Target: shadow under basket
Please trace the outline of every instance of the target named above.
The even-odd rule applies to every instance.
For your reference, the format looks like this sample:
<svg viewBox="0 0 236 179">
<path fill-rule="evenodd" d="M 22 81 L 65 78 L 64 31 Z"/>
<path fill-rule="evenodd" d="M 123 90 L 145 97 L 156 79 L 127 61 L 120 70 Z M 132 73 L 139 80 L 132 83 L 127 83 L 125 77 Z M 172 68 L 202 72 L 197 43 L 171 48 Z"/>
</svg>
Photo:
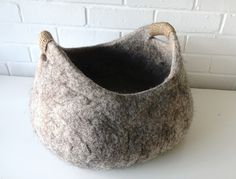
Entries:
<svg viewBox="0 0 236 179">
<path fill-rule="evenodd" d="M 172 148 L 182 140 L 190 125 L 193 114 L 193 106 L 192 97 L 180 53 L 179 44 L 174 28 L 169 23 L 161 22 L 142 27 L 135 31 L 121 38 L 111 42 L 89 47 L 75 48 L 62 48 L 54 41 L 50 33 L 45 31 L 40 34 L 40 47 L 42 52 L 35 76 L 30 103 L 32 122 L 34 128 L 42 143 L 62 159 L 80 167 L 100 169 L 106 169 L 126 167 L 151 159 Z M 156 38 L 157 35 L 163 36 L 167 39 Z"/>
</svg>

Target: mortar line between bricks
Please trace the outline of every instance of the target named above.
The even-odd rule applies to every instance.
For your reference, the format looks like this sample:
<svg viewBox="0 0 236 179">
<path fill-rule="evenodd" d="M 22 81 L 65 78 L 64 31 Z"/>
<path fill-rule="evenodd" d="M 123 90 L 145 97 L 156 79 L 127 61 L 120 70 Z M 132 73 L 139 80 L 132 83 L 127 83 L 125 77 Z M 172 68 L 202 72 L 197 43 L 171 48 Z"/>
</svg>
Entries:
<svg viewBox="0 0 236 179">
<path fill-rule="evenodd" d="M 154 10 L 154 14 L 153 17 L 154 15 L 153 20 L 155 22 L 157 22 L 157 18 L 158 10 Z"/>
<path fill-rule="evenodd" d="M 34 23 L 25 23 L 27 22 L 21 23 L 17 23 L 17 22 L 13 24 L 20 25 L 30 25 L 41 26 L 55 28 L 74 28 L 82 30 L 84 29 L 84 30 L 88 29 L 93 30 L 97 30 L 114 31 L 133 31 L 137 29 L 139 28 L 137 27 L 131 28 L 127 28 L 109 27 L 98 27 L 94 26 L 72 25 L 66 25 L 60 24 L 62 25 L 52 24 Z M 213 32 L 185 32 L 177 31 L 177 34 L 190 35 L 206 35 L 206 36 L 210 35 L 214 35 Z M 236 37 L 236 35 L 232 34 L 233 35 L 228 34 L 224 34 L 220 36 L 223 37 Z M 5 24 L 10 25 L 8 24 L 12 25 L 12 23 L 0 23 L 1 24 Z"/>
<path fill-rule="evenodd" d="M 17 42 L 3 42 L 5 43 L 0 43 L 0 46 L 5 46 L 6 44 L 6 46 L 10 45 L 21 46 L 26 47 L 26 48 L 30 46 L 28 45 L 38 44 L 36 43 L 31 43 Z"/>
<path fill-rule="evenodd" d="M 123 4 L 123 1 L 122 4 L 113 4 L 97 3 L 89 3 L 83 2 L 67 1 L 52 1 L 54 2 L 49 2 L 53 4 L 59 3 L 62 4 L 72 4 L 81 5 L 81 7 L 86 7 L 84 6 L 91 7 L 98 7 L 103 8 L 101 7 L 108 8 L 128 9 L 145 10 L 154 10 L 158 8 L 158 9 L 169 10 L 178 10 L 185 11 L 185 10 L 189 11 L 193 10 L 190 8 L 186 8 L 164 7 L 151 7 L 139 6 L 131 5 Z M 125 2 L 127 1 L 125 0 L 124 0 Z M 36 0 L 35 4 L 37 2 Z"/>
<path fill-rule="evenodd" d="M 170 8 L 160 7 L 151 7 L 135 6 L 127 6 L 129 5 L 123 6 L 125 5 L 121 6 L 115 6 L 109 5 L 105 6 L 93 5 L 88 5 L 87 7 L 93 8 L 97 8 L 112 9 L 116 9 L 123 10 L 121 9 L 128 10 L 138 10 L 136 11 L 143 10 L 157 10 L 157 9 L 161 11 L 179 12 L 181 13 L 182 12 L 197 13 L 202 14 L 206 13 L 211 14 L 222 14 L 222 11 L 210 11 L 204 10 L 194 11 L 190 8 L 191 9 L 177 8 L 173 8 L 175 7 Z"/>
<path fill-rule="evenodd" d="M 116 6 L 118 7 L 123 5 L 122 3 L 118 3 L 116 4 L 107 2 L 105 3 L 88 2 L 78 2 L 71 0 L 66 0 L 68 1 L 62 0 L 55 0 L 51 2 L 53 3 L 57 3 L 66 4 L 70 4 L 85 5 L 90 5 L 88 6 L 92 5 L 91 6 L 95 5 L 104 6 Z"/>
<path fill-rule="evenodd" d="M 236 35 L 224 34 L 216 34 L 213 32 L 207 32 L 209 33 L 203 32 L 197 32 L 199 33 L 193 32 L 177 32 L 177 34 L 185 35 L 194 36 L 201 36 L 205 37 L 204 36 L 212 38 L 218 37 L 229 38 L 236 38 Z"/>
<path fill-rule="evenodd" d="M 112 28 L 114 29 L 110 28 L 106 28 L 92 27 L 88 26 L 86 27 L 82 27 L 68 26 L 64 26 L 62 27 L 58 27 L 58 29 L 67 29 L 72 30 L 70 29 L 77 30 L 87 30 L 91 31 L 89 30 L 100 31 L 114 32 L 127 31 L 133 31 L 136 29 L 118 29 Z"/>
<path fill-rule="evenodd" d="M 29 47 L 27 47 L 30 59 L 30 62 L 33 62 L 33 56 L 32 58 L 31 48 Z"/>
<path fill-rule="evenodd" d="M 207 13 L 211 14 L 222 13 L 222 11 L 207 11 L 205 10 L 195 11 L 194 12 L 192 8 L 184 8 L 166 7 L 152 7 L 138 6 L 134 6 L 125 4 L 108 4 L 90 3 L 77 2 L 71 1 L 73 2 L 56 1 L 51 2 L 49 3 L 56 4 L 58 3 L 63 4 L 73 4 L 82 5 L 80 6 L 84 8 L 88 7 L 93 8 L 95 7 L 99 8 L 116 9 L 123 9 L 138 10 L 136 11 L 143 10 L 157 10 L 155 9 L 168 11 L 175 12 L 185 12 L 202 13 Z M 37 1 L 34 2 L 37 3 Z M 125 1 L 127 0 L 123 0 Z"/>
<path fill-rule="evenodd" d="M 18 14 L 20 18 L 20 22 L 23 22 L 23 17 L 19 4 L 14 4 L 16 5 L 18 10 Z"/>
<path fill-rule="evenodd" d="M 56 34 L 55 32 L 56 36 L 55 38 L 57 39 L 55 39 L 58 43 L 59 44 L 60 44 L 59 33 L 58 32 L 58 28 L 57 27 L 55 28 Z"/>
<path fill-rule="evenodd" d="M 89 4 L 85 6 L 88 6 L 101 8 L 105 7 L 103 8 L 109 8 L 114 9 L 112 8 L 123 9 L 129 9 L 133 10 L 131 9 L 138 10 L 157 10 L 155 9 L 168 11 L 183 12 L 194 12 L 215 14 L 216 13 L 221 13 L 223 12 L 215 11 L 210 11 L 204 10 L 194 11 L 191 6 L 191 8 L 183 8 L 167 7 L 157 7 L 159 6 L 153 7 L 138 6 L 126 5 L 128 4 L 124 5 L 117 6 L 109 5 L 92 4 Z"/>
<path fill-rule="evenodd" d="M 59 3 L 60 4 L 74 4 L 81 5 L 81 7 L 90 7 L 95 8 L 93 7 L 104 8 L 110 8 L 119 9 L 123 9 L 146 10 L 153 10 L 158 9 L 162 10 L 181 11 L 187 11 L 192 12 L 192 9 L 190 8 L 184 8 L 166 7 L 154 7 L 136 6 L 120 4 L 106 4 L 92 3 L 74 2 L 54 1 L 49 3 L 55 4 Z M 202 12 L 210 12 L 208 11 L 199 11 Z M 34 2 L 37 3 L 37 2 L 38 1 Z"/>
<path fill-rule="evenodd" d="M 84 27 L 87 27 L 89 23 L 88 20 L 88 8 L 86 6 L 85 11 L 85 23 Z"/>
<path fill-rule="evenodd" d="M 10 45 L 23 46 L 27 47 L 32 45 L 36 45 L 36 47 L 38 43 L 36 42 L 30 42 L 32 43 L 26 42 L 6 42 L 4 43 L 0 43 L 1 46 L 4 45 L 2 46 L 6 45 Z"/>
<path fill-rule="evenodd" d="M 108 30 L 116 31 L 125 30 L 135 30 L 139 28 L 139 27 L 126 28 L 112 27 L 103 27 L 91 26 L 75 25 L 65 25 L 61 24 L 61 25 L 54 24 L 50 24 L 36 23 L 14 23 L 20 25 L 26 24 L 24 25 L 32 25 L 45 26 L 46 29 L 46 27 L 57 28 L 71 28 L 86 29 L 93 29 Z M 7 24 L 12 24 L 10 23 L 4 23 Z"/>
<path fill-rule="evenodd" d="M 194 0 L 192 10 L 195 11 L 193 10 L 198 10 L 198 5 L 199 1 L 198 0 Z"/>
<path fill-rule="evenodd" d="M 122 5 L 127 5 L 127 0 L 122 0 Z"/>
<path fill-rule="evenodd" d="M 196 53 L 192 53 L 186 52 L 188 53 L 185 52 L 181 54 L 186 55 L 200 56 L 211 57 L 211 56 L 214 57 L 236 57 L 236 55 L 229 55 L 215 54 L 206 54 Z"/>
<path fill-rule="evenodd" d="M 8 69 L 10 77 L 11 76 L 13 76 L 11 71 L 9 67 L 9 62 L 6 62 L 6 65 Z"/>
<path fill-rule="evenodd" d="M 210 61 L 208 69 L 208 73 L 212 74 L 214 74 L 214 72 L 212 73 L 211 68 L 212 70 L 212 65 L 213 57 L 214 56 L 210 55 Z"/>
<path fill-rule="evenodd" d="M 26 22 L 22 23 L 16 22 L 13 24 L 18 25 L 34 25 L 39 27 L 42 26 L 45 28 L 49 27 L 52 28 L 71 28 L 82 29 L 80 30 L 85 29 L 89 29 L 106 30 L 116 31 L 125 30 L 135 30 L 139 27 L 129 28 L 124 28 L 108 27 L 99 27 L 91 26 L 75 25 L 59 24 L 49 24 L 45 23 L 47 24 L 39 23 Z M 2 24 L 11 25 L 14 23 L 8 23 L 2 22 L 4 23 L 0 23 L 0 25 Z"/>
<path fill-rule="evenodd" d="M 126 1 L 128 0 L 122 0 L 121 4 L 104 3 L 100 3 L 92 2 L 91 3 L 87 2 L 81 2 L 71 1 L 69 0 L 65 2 L 66 1 L 60 0 L 56 0 L 50 3 L 72 4 L 77 4 L 83 6 L 88 6 L 95 7 L 93 6 L 110 7 L 112 8 L 113 6 L 114 8 L 119 7 L 117 8 L 122 7 L 130 9 L 135 9 L 139 10 L 139 9 L 143 10 L 148 9 L 155 9 L 159 8 L 157 9 L 170 10 L 175 10 L 186 11 L 184 10 L 190 11 L 193 9 L 191 8 L 183 8 L 167 7 L 148 7 L 142 6 L 128 5 Z"/>
<path fill-rule="evenodd" d="M 232 86 L 232 90 L 235 90 L 236 88 L 236 78 Z"/>
<path fill-rule="evenodd" d="M 184 51 L 185 54 L 186 52 L 187 43 L 189 38 L 189 37 L 190 36 L 186 35 L 185 40 L 184 47 L 183 45 Z"/>
<path fill-rule="evenodd" d="M 218 73 L 214 72 L 209 72 L 209 76 L 217 76 L 224 77 L 222 76 L 229 77 L 236 77 L 236 74 L 231 73 L 217 72 Z"/>
<path fill-rule="evenodd" d="M 4 64 L 7 70 L 9 76 L 11 76 L 9 68 L 6 61 L 5 63 L 4 63 Z"/>
<path fill-rule="evenodd" d="M 212 54 L 207 53 L 203 53 L 191 52 L 188 51 L 183 54 L 186 54 L 198 55 L 205 56 L 209 56 L 207 57 L 212 56 L 227 57 L 236 57 L 236 54 L 214 54 L 210 53 Z"/>
<path fill-rule="evenodd" d="M 123 9 L 146 10 L 155 10 L 157 9 L 161 11 L 161 10 L 165 11 L 178 12 L 184 12 L 201 13 L 218 14 L 221 14 L 225 12 L 226 11 L 221 10 L 217 11 L 210 10 L 191 9 L 194 7 L 188 8 L 183 8 L 167 7 L 149 7 L 141 6 L 123 5 L 116 6 L 112 5 L 104 4 L 106 5 L 96 4 L 87 4 L 86 6 L 94 8 L 94 7 L 103 8 L 103 7 L 109 9 L 109 8 L 113 9 L 117 8 L 118 9 Z"/>
<path fill-rule="evenodd" d="M 235 78 L 236 76 L 236 74 L 232 74 L 220 73 L 213 73 L 199 72 L 193 72 L 187 71 L 187 74 L 200 75 L 211 76 L 226 77 L 231 77 Z"/>
<path fill-rule="evenodd" d="M 224 15 L 223 13 L 223 17 L 221 21 L 219 30 L 219 34 L 222 34 L 224 26 L 225 26 L 226 20 L 228 15 L 226 12 Z"/>
<path fill-rule="evenodd" d="M 187 53 L 183 52 L 182 55 L 188 55 L 199 56 L 203 56 L 210 57 L 212 55 L 203 55 L 199 53 Z"/>
<path fill-rule="evenodd" d="M 181 53 L 183 54 L 185 51 L 187 39 L 187 38 L 186 34 L 184 37 L 184 41 L 183 44 L 184 42 L 183 48 Z M 178 35 L 177 34 L 177 36 L 178 36 Z"/>
</svg>

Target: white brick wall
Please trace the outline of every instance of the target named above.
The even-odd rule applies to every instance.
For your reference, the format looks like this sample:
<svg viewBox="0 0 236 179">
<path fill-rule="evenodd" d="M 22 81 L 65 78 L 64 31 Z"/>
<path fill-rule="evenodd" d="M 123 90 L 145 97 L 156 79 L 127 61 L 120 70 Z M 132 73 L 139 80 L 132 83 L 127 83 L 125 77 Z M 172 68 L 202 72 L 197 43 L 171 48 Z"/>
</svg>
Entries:
<svg viewBox="0 0 236 179">
<path fill-rule="evenodd" d="M 34 74 L 35 68 L 35 64 L 33 63 L 26 63 L 22 62 L 22 63 L 13 62 L 9 62 L 7 63 L 8 67 L 9 73 L 14 76 L 33 76 Z"/>
<path fill-rule="evenodd" d="M 197 5 L 200 10 L 213 11 L 234 11 L 235 13 L 236 9 L 236 1 L 234 0 L 198 0 L 198 4 Z"/>
<path fill-rule="evenodd" d="M 205 72 L 205 73 L 209 71 L 210 66 L 211 58 L 212 57 L 204 55 L 188 54 L 183 54 L 184 63 L 186 70 L 187 68 L 189 72 Z"/>
<path fill-rule="evenodd" d="M 236 56 L 213 56 L 212 58 L 212 62 L 210 70 L 211 73 L 219 74 L 226 73 L 224 74 L 229 74 L 236 75 Z"/>
<path fill-rule="evenodd" d="M 67 47 L 85 46 L 92 45 L 112 40 L 132 31 L 141 26 L 157 21 L 168 21 L 174 25 L 177 31 L 182 49 L 185 66 L 191 86 L 203 88 L 231 89 L 236 90 L 236 0 L 111 0 L 43 0 L 39 1 L 35 0 L 5 0 L 0 2 L 0 75 L 34 76 L 35 65 L 39 58 L 39 49 L 37 43 L 39 31 L 46 30 L 51 32 L 57 42 L 61 45 Z"/>
<path fill-rule="evenodd" d="M 236 14 L 229 13 L 231 14 L 228 14 L 223 28 L 223 32 L 222 32 L 223 34 L 236 35 Z"/>
<path fill-rule="evenodd" d="M 236 55 L 236 37 L 226 36 L 207 37 L 205 36 L 189 36 L 186 45 L 185 52 L 192 53 L 210 54 L 229 55 Z"/>
<path fill-rule="evenodd" d="M 28 49 L 29 48 L 23 45 L 11 45 L 7 44 L 5 45 L 0 45 L 0 61 L 21 61 L 30 62 L 30 57 Z"/>
<path fill-rule="evenodd" d="M 199 32 L 197 33 L 206 32 L 213 33 L 218 31 L 219 30 L 220 24 L 222 18 L 222 14 L 218 13 L 213 13 L 186 11 L 176 11 L 158 10 L 156 16 L 156 21 L 165 21 L 169 22 L 175 27 L 177 31 L 182 32 Z"/>
<path fill-rule="evenodd" d="M 107 8 L 101 7 L 94 7 L 90 9 L 89 16 L 88 25 L 92 27 L 112 28 L 127 29 L 134 29 L 139 27 L 140 26 L 154 22 L 153 21 L 154 11 L 152 10 L 131 9 L 119 8 L 111 8 L 105 7 Z"/>
<path fill-rule="evenodd" d="M 50 31 L 57 40 L 56 29 L 56 28 L 52 26 L 42 25 L 35 24 L 15 23 L 0 23 L 0 42 L 1 44 L 8 43 L 27 44 L 37 43 L 38 41 L 38 35 L 43 29 Z"/>
<path fill-rule="evenodd" d="M 19 10 L 16 4 L 8 3 L 0 3 L 0 22 L 20 22 Z"/>
<path fill-rule="evenodd" d="M 20 7 L 23 20 L 26 23 L 50 24 L 59 25 L 76 25 L 81 26 L 85 25 L 86 21 L 85 16 L 85 8 L 80 5 L 76 4 L 62 3 L 57 3 L 47 2 L 49 3 L 41 2 L 24 2 L 26 3 L 22 3 Z"/>
<path fill-rule="evenodd" d="M 5 63 L 1 63 L 0 61 L 0 74 L 3 75 L 9 75 L 9 72 L 6 64 Z"/>
<path fill-rule="evenodd" d="M 58 32 L 59 34 L 59 42 L 61 42 L 60 44 L 65 47 L 71 47 L 86 46 L 93 45 L 101 43 L 105 41 L 110 41 L 116 39 L 120 37 L 120 33 L 117 31 L 118 32 L 103 30 L 79 29 L 77 28 L 59 28 Z"/>
<path fill-rule="evenodd" d="M 127 0 L 127 5 L 131 6 L 140 7 L 145 7 L 158 8 L 162 8 L 179 9 L 191 9 L 193 7 L 194 1 L 192 0 L 145 0 Z"/>
</svg>

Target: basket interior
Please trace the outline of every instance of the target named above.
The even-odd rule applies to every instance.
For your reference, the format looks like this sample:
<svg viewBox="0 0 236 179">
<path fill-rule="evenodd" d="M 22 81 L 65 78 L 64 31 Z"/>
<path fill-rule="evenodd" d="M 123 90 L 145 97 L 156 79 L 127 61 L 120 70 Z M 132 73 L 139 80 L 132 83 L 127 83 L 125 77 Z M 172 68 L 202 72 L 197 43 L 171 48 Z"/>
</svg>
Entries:
<svg viewBox="0 0 236 179">
<path fill-rule="evenodd" d="M 97 47 L 74 49 L 64 49 L 67 55 L 77 68 L 78 68 L 88 77 L 96 83 L 106 89 L 117 92 L 122 93 L 131 93 L 143 91 L 149 89 L 158 85 L 163 82 L 165 78 L 169 75 L 170 71 L 170 63 L 171 59 L 165 59 L 159 52 L 159 57 L 152 59 L 144 54 L 140 53 L 139 54 L 128 51 L 121 48 L 107 47 L 103 47 L 95 46 Z"/>
</svg>

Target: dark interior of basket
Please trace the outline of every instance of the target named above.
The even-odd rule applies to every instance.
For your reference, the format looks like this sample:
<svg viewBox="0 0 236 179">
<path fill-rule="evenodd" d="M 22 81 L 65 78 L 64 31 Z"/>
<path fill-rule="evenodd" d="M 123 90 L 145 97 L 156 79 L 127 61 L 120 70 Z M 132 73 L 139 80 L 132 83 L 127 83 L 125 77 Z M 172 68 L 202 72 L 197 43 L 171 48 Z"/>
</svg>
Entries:
<svg viewBox="0 0 236 179">
<path fill-rule="evenodd" d="M 104 47 L 100 47 L 96 46 L 98 47 L 79 49 L 64 49 L 67 55 L 77 68 L 78 68 L 88 77 L 96 83 L 106 89 L 117 92 L 122 93 L 131 93 L 143 91 L 149 89 L 158 85 L 163 82 L 170 72 L 170 59 L 166 59 L 160 56 L 152 59 L 144 55 L 125 51 L 118 48 Z"/>
</svg>

